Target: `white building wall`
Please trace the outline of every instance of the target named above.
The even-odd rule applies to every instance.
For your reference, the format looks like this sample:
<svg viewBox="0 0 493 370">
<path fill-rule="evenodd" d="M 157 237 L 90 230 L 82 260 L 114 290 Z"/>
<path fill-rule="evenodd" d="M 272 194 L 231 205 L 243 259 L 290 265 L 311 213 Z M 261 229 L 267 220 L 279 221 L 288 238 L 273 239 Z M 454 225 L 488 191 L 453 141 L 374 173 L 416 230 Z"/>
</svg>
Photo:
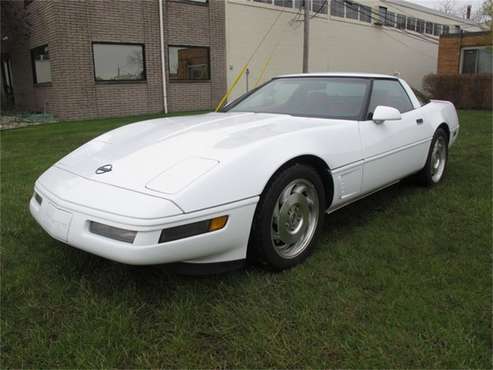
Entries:
<svg viewBox="0 0 493 370">
<path fill-rule="evenodd" d="M 423 76 L 437 71 L 438 38 L 426 35 L 430 40 L 426 41 L 417 33 L 394 28 L 374 25 L 375 14 L 371 24 L 345 18 L 330 16 L 330 5 L 328 15 L 318 15 L 311 19 L 309 72 L 362 72 L 391 74 L 398 73 L 414 87 L 421 88 Z M 274 76 L 289 73 L 300 73 L 302 69 L 303 29 L 303 15 L 297 10 L 259 3 L 249 0 L 226 0 L 226 42 L 228 87 L 248 61 L 257 47 L 261 43 L 249 64 L 248 88 L 253 88 L 265 65 L 268 65 L 260 82 L 264 82 Z M 451 32 L 455 25 L 460 25 L 462 29 L 476 31 L 481 29 L 468 23 L 432 12 L 424 12 L 412 7 L 402 6 L 406 2 L 383 0 L 360 0 L 356 3 L 372 6 L 373 13 L 378 13 L 378 6 L 385 6 L 390 11 L 436 23 L 450 25 Z M 246 92 L 247 76 L 243 76 L 232 95 L 232 100 Z M 262 43 L 261 39 L 272 29 Z"/>
</svg>

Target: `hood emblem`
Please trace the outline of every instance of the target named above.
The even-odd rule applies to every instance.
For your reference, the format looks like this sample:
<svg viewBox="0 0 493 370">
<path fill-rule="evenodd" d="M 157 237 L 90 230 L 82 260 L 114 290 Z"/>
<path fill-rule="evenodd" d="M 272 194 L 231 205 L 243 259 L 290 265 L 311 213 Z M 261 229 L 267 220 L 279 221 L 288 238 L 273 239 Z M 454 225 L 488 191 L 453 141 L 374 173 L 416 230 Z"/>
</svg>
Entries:
<svg viewBox="0 0 493 370">
<path fill-rule="evenodd" d="M 95 173 L 97 174 L 101 174 L 105 173 L 113 171 L 112 170 L 112 165 L 110 164 L 106 164 L 96 169 Z"/>
</svg>

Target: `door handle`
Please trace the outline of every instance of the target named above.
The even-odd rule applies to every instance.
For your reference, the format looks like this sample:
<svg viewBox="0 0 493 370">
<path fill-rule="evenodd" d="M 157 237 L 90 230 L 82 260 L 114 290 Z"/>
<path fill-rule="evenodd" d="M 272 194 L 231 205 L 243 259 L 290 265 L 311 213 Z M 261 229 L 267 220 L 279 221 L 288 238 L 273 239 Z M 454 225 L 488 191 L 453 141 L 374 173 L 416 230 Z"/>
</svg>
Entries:
<svg viewBox="0 0 493 370">
<path fill-rule="evenodd" d="M 420 118 L 416 120 L 417 124 L 423 124 L 423 122 L 424 122 L 422 118 Z"/>
</svg>

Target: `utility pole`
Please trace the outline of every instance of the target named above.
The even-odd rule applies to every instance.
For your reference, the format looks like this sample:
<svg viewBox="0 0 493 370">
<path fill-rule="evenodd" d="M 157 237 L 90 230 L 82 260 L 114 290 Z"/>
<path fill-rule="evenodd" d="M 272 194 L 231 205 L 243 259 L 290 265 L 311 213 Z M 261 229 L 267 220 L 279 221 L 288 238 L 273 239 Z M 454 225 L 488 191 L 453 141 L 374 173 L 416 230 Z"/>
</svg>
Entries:
<svg viewBox="0 0 493 370">
<path fill-rule="evenodd" d="M 303 73 L 308 73 L 309 69 L 309 45 L 310 23 L 310 16 L 311 0 L 304 0 L 304 24 L 303 59 Z"/>
</svg>

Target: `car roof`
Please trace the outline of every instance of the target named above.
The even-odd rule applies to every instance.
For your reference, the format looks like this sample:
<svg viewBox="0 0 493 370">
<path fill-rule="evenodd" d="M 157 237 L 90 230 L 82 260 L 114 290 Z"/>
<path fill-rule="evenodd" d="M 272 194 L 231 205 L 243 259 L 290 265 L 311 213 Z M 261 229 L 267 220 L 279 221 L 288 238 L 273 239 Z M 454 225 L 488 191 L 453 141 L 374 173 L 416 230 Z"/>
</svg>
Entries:
<svg viewBox="0 0 493 370">
<path fill-rule="evenodd" d="M 289 74 L 281 75 L 274 78 L 282 78 L 303 77 L 348 77 L 371 78 L 384 78 L 399 79 L 399 77 L 397 76 L 381 74 L 359 73 L 343 73 L 334 72 L 330 73 L 311 73 L 293 74 Z"/>
</svg>

